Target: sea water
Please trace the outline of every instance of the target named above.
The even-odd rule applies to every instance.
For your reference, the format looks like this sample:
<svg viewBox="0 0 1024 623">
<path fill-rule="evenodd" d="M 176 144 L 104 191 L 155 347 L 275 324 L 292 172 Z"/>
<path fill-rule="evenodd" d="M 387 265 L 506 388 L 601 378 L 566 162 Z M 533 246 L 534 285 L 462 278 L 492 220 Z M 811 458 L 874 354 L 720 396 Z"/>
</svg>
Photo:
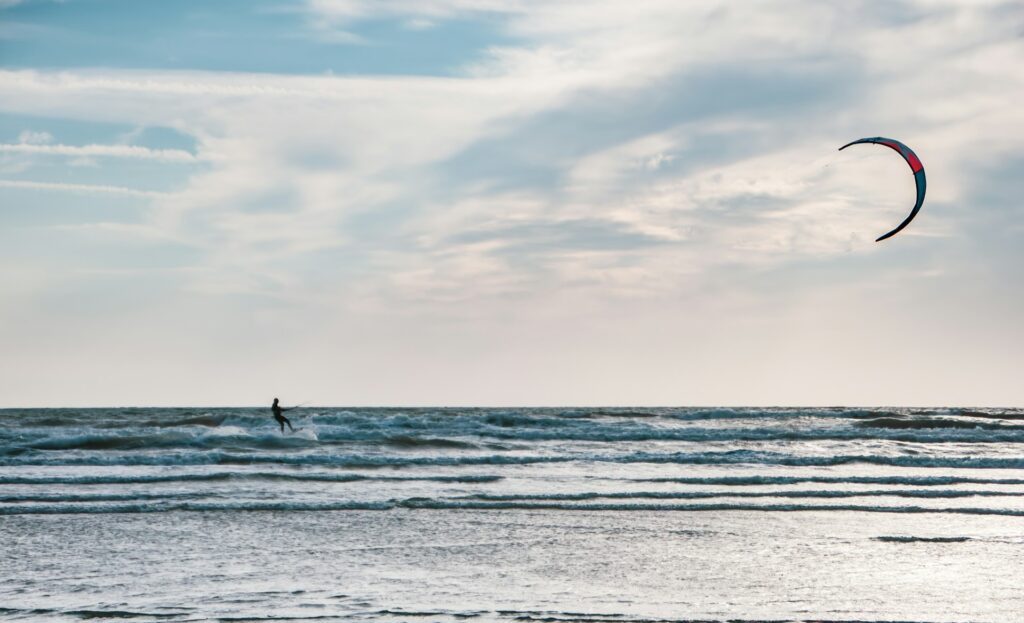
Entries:
<svg viewBox="0 0 1024 623">
<path fill-rule="evenodd" d="M 578 621 L 634 623 L 638 621 L 1024 621 L 1024 410 L 672 408 L 658 409 L 303 409 L 287 413 L 299 431 L 282 435 L 267 408 L 183 409 L 58 409 L 0 410 L 0 618 L 14 620 Z"/>
</svg>

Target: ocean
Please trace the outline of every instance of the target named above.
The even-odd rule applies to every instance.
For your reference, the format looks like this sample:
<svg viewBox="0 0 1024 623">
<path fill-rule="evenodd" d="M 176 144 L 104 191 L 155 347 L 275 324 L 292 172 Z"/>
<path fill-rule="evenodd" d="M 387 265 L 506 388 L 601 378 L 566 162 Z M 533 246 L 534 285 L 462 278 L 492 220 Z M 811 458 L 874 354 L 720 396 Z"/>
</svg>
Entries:
<svg viewBox="0 0 1024 623">
<path fill-rule="evenodd" d="M 287 412 L 298 431 L 283 435 L 266 408 L 6 409 L 0 416 L 0 620 L 238 621 L 520 621 L 614 623 L 697 621 L 1024 622 L 1024 409 L 707 408 L 308 408 Z"/>
</svg>

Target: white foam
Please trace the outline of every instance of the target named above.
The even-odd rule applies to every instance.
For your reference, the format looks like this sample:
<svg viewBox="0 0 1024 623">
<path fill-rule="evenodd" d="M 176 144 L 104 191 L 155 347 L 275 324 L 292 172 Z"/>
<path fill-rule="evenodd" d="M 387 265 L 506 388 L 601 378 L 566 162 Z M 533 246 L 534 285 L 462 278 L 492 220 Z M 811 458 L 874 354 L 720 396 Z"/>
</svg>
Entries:
<svg viewBox="0 0 1024 623">
<path fill-rule="evenodd" d="M 318 441 L 319 439 L 317 433 L 315 429 L 311 427 L 305 427 L 296 430 L 293 434 L 294 437 L 296 437 L 312 441 Z"/>
<path fill-rule="evenodd" d="M 203 435 L 207 437 L 245 436 L 249 436 L 250 432 L 243 427 L 232 425 L 223 425 L 218 427 L 212 428 L 208 431 L 204 432 Z"/>
</svg>

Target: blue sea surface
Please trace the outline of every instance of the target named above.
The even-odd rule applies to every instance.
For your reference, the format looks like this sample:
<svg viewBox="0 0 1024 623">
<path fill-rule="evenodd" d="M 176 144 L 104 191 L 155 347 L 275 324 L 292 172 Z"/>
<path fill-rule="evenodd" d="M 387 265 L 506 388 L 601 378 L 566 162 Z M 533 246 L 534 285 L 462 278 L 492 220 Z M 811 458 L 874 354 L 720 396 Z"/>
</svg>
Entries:
<svg viewBox="0 0 1024 623">
<path fill-rule="evenodd" d="M 8 409 L 0 412 L 0 619 L 176 621 L 239 620 L 490 621 L 970 621 L 1022 621 L 1024 601 L 1024 409 L 702 408 L 387 409 L 311 408 L 288 412 L 298 431 L 282 435 L 267 408 L 177 409 Z"/>
</svg>

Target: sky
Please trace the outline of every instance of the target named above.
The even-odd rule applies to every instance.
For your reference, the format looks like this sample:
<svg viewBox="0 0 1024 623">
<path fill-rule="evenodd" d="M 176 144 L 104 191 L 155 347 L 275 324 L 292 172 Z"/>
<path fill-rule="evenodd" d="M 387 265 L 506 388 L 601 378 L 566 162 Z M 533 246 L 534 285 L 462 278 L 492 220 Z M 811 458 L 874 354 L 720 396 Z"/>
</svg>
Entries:
<svg viewBox="0 0 1024 623">
<path fill-rule="evenodd" d="M 716 2 L 665 0 L 0 0 L 0 406 L 257 405 L 272 399 L 328 405 L 785 405 L 1024 406 L 1024 206 L 1024 5 L 1018 2 L 925 0 Z M 912 146 L 925 165 L 929 183 L 925 207 L 907 230 L 879 244 L 873 240 L 903 221 L 914 202 L 914 179 L 897 153 L 879 146 L 837 147 L 868 135 L 894 137 Z"/>
</svg>

